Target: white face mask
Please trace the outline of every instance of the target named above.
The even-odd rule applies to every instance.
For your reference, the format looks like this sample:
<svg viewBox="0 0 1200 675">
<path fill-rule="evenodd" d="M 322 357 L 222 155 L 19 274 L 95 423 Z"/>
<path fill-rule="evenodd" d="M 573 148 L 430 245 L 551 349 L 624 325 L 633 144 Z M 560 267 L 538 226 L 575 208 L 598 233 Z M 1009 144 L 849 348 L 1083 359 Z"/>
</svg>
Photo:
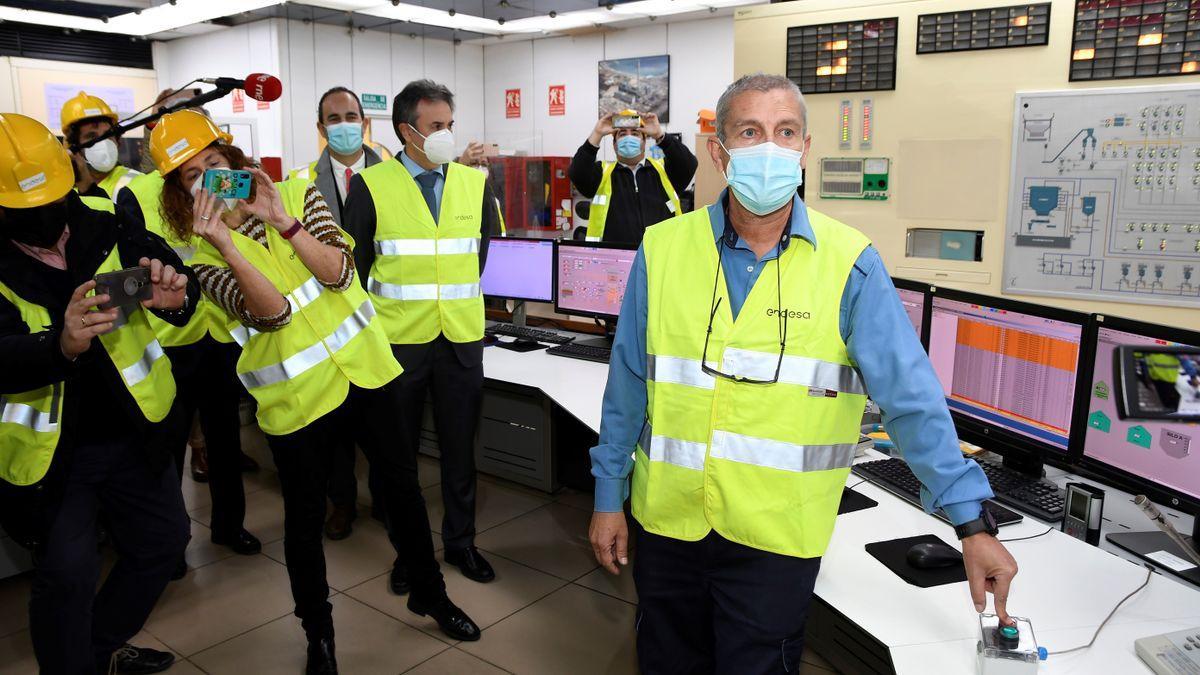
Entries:
<svg viewBox="0 0 1200 675">
<path fill-rule="evenodd" d="M 197 197 L 203 185 L 204 173 L 198 176 L 190 188 L 189 191 L 193 198 Z M 234 198 L 224 198 L 221 200 L 225 203 L 226 210 L 232 211 L 235 207 L 238 200 Z"/>
<path fill-rule="evenodd" d="M 113 170 L 117 164 L 119 151 L 116 143 L 113 139 L 109 138 L 84 149 L 84 156 L 87 163 L 92 169 L 100 173 L 107 173 Z"/>
<path fill-rule="evenodd" d="M 455 140 L 452 131 L 448 129 L 442 129 L 427 136 L 423 135 L 413 127 L 409 127 L 416 133 L 424 139 L 424 146 L 423 151 L 429 161 L 439 165 L 448 163 L 454 159 Z"/>
</svg>

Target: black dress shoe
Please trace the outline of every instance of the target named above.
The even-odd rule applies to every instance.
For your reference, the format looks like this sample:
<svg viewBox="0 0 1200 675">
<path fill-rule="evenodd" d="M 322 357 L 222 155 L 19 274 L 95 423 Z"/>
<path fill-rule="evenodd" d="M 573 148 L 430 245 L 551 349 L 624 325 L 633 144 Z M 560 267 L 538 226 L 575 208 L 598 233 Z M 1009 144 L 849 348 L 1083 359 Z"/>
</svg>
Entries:
<svg viewBox="0 0 1200 675">
<path fill-rule="evenodd" d="M 356 508 L 354 504 L 348 505 L 335 505 L 331 514 L 326 522 L 324 529 L 325 535 L 331 540 L 341 540 L 346 538 L 353 532 L 353 523 L 357 516 Z"/>
<path fill-rule="evenodd" d="M 316 640 L 309 640 L 307 654 L 306 675 L 336 675 L 338 671 L 335 655 L 335 647 L 333 638 L 323 638 Z"/>
<path fill-rule="evenodd" d="M 186 575 L 188 571 L 188 567 L 185 559 L 181 559 L 170 578 L 171 581 L 177 581 L 183 579 Z"/>
<path fill-rule="evenodd" d="M 259 553 L 262 548 L 261 542 L 253 535 L 244 529 L 240 529 L 238 532 L 232 535 L 223 535 L 213 534 L 211 538 L 212 543 L 228 547 L 236 553 L 243 555 L 253 555 Z"/>
<path fill-rule="evenodd" d="M 421 616 L 429 616 L 437 622 L 443 633 L 454 639 L 464 641 L 476 641 L 480 638 L 481 630 L 466 613 L 451 602 L 447 597 L 444 596 L 430 604 L 426 604 L 410 597 L 407 604 L 409 610 Z"/>
<path fill-rule="evenodd" d="M 495 580 L 495 573 L 493 568 L 480 553 L 476 547 L 472 546 L 458 551 L 446 551 L 444 558 L 447 564 L 457 566 L 467 578 L 480 583 L 486 583 Z"/>
<path fill-rule="evenodd" d="M 113 669 L 116 673 L 124 675 L 142 675 L 162 672 L 171 667 L 175 660 L 175 656 L 171 653 L 145 648 L 140 648 L 125 644 L 113 654 Z"/>
<path fill-rule="evenodd" d="M 393 594 L 403 596 L 410 592 L 410 586 L 407 569 L 405 565 L 398 560 L 394 564 L 389 577 L 389 588 Z"/>
</svg>

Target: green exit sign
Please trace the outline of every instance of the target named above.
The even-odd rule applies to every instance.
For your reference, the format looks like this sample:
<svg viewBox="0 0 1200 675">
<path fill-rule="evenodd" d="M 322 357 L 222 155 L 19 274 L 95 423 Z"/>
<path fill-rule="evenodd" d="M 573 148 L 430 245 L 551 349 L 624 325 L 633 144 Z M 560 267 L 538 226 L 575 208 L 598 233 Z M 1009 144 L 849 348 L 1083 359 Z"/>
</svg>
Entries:
<svg viewBox="0 0 1200 675">
<path fill-rule="evenodd" d="M 360 95 L 362 106 L 365 110 L 387 110 L 387 99 L 385 95 L 377 94 L 364 93 Z"/>
</svg>

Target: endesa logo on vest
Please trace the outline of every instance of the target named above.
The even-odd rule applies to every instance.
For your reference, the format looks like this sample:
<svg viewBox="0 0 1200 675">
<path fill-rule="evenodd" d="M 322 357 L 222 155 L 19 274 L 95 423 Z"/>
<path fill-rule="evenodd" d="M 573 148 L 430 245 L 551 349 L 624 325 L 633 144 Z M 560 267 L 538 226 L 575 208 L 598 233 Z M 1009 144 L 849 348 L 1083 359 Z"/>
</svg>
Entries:
<svg viewBox="0 0 1200 675">
<path fill-rule="evenodd" d="M 767 316 L 770 317 L 782 316 L 787 319 L 799 319 L 806 320 L 811 319 L 811 313 L 807 311 L 803 311 L 787 309 L 769 308 L 766 311 Z"/>
</svg>

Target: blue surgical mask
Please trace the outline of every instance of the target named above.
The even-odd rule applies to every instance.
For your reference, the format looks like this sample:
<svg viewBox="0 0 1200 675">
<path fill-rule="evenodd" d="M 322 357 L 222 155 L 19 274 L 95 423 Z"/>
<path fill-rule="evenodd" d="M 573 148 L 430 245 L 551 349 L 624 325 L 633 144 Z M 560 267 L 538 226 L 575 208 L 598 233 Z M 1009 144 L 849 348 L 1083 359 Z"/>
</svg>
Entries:
<svg viewBox="0 0 1200 675">
<path fill-rule="evenodd" d="M 355 154 L 363 146 L 363 132 L 361 123 L 351 122 L 345 122 L 337 124 L 326 125 L 327 142 L 332 150 L 337 153 L 343 155 Z"/>
<path fill-rule="evenodd" d="M 632 159 L 637 157 L 643 153 L 643 143 L 640 137 L 633 135 L 628 135 L 617 138 L 616 145 L 617 154 L 622 158 L 627 159 Z"/>
<path fill-rule="evenodd" d="M 724 174 L 731 190 L 739 202 L 749 211 L 760 216 L 775 212 L 791 201 L 803 180 L 801 162 L 803 152 L 781 147 L 772 142 L 725 151 L 731 156 Z"/>
</svg>

